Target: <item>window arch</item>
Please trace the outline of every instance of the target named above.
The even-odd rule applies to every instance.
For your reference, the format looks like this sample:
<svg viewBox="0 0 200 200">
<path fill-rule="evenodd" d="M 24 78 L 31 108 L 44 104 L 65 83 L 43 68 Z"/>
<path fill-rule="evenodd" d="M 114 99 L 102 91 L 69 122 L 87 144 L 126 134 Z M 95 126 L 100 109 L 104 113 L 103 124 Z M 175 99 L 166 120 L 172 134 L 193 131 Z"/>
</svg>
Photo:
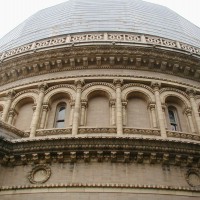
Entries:
<svg viewBox="0 0 200 200">
<path fill-rule="evenodd" d="M 66 119 L 65 121 L 66 111 L 66 103 L 62 102 L 63 103 L 60 103 L 57 105 L 55 118 L 54 127 L 55 128 L 63 128 L 65 127 L 65 123 Z"/>
<path fill-rule="evenodd" d="M 173 106 L 169 106 L 168 108 L 168 112 L 170 127 L 172 131 L 180 131 L 180 126 L 178 120 L 179 122 L 178 117 L 177 109 Z"/>
</svg>

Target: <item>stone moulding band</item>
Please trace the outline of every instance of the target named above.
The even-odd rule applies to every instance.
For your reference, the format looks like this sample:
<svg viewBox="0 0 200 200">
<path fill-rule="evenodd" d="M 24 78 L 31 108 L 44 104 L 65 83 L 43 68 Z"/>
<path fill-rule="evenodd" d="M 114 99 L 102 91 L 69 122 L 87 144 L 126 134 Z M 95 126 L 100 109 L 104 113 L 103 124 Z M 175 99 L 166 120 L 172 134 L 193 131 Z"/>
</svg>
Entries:
<svg viewBox="0 0 200 200">
<path fill-rule="evenodd" d="M 10 58 L 19 56 L 24 54 L 33 53 L 31 52 L 46 50 L 54 48 L 58 48 L 76 45 L 76 46 L 85 45 L 107 44 L 118 45 L 132 44 L 141 46 L 142 45 L 152 45 L 155 47 L 167 48 L 169 50 L 174 50 L 182 52 L 186 52 L 191 54 L 195 54 L 200 57 L 200 49 L 196 47 L 176 41 L 164 38 L 154 36 L 132 33 L 116 32 L 107 32 L 97 33 L 93 32 L 91 33 L 73 34 L 64 36 L 60 36 L 33 42 L 13 49 L 0 53 L 0 61 Z"/>
<path fill-rule="evenodd" d="M 32 185 L 27 185 L 9 186 L 1 186 L 0 189 L 1 191 L 18 190 L 28 189 L 32 189 L 49 188 L 47 189 L 54 188 L 87 188 L 85 187 L 94 188 L 116 188 L 143 189 L 167 190 L 180 191 L 191 191 L 199 193 L 200 191 L 200 189 L 195 187 L 183 187 L 179 186 L 177 187 L 173 186 L 161 185 L 154 185 L 130 184 L 111 183 L 71 183 L 63 184 L 65 183 L 60 183 L 58 184 L 50 184 Z"/>
</svg>

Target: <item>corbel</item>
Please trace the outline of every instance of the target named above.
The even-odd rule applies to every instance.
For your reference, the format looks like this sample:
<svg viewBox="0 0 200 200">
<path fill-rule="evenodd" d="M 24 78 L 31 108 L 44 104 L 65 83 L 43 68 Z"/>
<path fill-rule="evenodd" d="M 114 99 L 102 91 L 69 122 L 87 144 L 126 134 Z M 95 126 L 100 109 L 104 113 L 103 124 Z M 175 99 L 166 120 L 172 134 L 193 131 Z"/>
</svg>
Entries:
<svg viewBox="0 0 200 200">
<path fill-rule="evenodd" d="M 97 66 L 101 66 L 101 57 L 96 57 L 96 62 Z"/>
<path fill-rule="evenodd" d="M 49 152 L 47 153 L 48 152 L 44 153 L 44 158 L 46 163 L 49 163 L 51 160 L 51 156 Z"/>
<path fill-rule="evenodd" d="M 143 152 L 138 152 L 137 155 L 137 159 L 136 157 L 137 163 L 143 163 L 144 156 Z"/>
<path fill-rule="evenodd" d="M 117 153 L 118 152 L 114 151 L 112 152 L 111 153 L 111 162 L 116 162 L 117 158 Z"/>
<path fill-rule="evenodd" d="M 176 73 L 178 72 L 179 68 L 179 63 L 178 65 L 177 63 L 173 65 L 173 72 Z"/>
<path fill-rule="evenodd" d="M 160 70 L 161 69 L 163 71 L 165 71 L 167 67 L 167 62 L 166 61 L 162 61 L 161 64 Z"/>
<path fill-rule="evenodd" d="M 76 152 L 70 152 L 70 162 L 74 163 L 75 161 L 76 163 L 77 159 Z"/>
<path fill-rule="evenodd" d="M 187 166 L 192 166 L 194 159 L 194 157 L 192 156 L 188 156 L 187 159 Z"/>
<path fill-rule="evenodd" d="M 103 151 L 98 151 L 97 154 L 97 158 L 98 162 L 102 162 L 103 160 Z"/>
<path fill-rule="evenodd" d="M 44 63 L 46 71 L 47 70 L 51 70 L 51 66 L 49 61 L 48 61 Z"/>
<path fill-rule="evenodd" d="M 64 160 L 64 156 L 63 152 L 57 152 L 57 158 L 59 162 L 63 162 Z"/>
<path fill-rule="evenodd" d="M 190 67 L 186 66 L 184 69 L 184 75 L 187 76 L 189 75 L 190 71 Z"/>
<path fill-rule="evenodd" d="M 176 155 L 175 158 L 175 165 L 179 166 L 181 163 L 181 155 Z"/>
<path fill-rule="evenodd" d="M 85 162 L 89 162 L 90 160 L 90 156 L 88 151 L 85 151 L 84 154 L 84 160 Z"/>
<path fill-rule="evenodd" d="M 130 152 L 124 152 L 124 162 L 128 163 L 129 161 L 130 163 Z"/>
<path fill-rule="evenodd" d="M 24 155 L 20 155 L 20 157 L 22 164 L 27 164 L 27 159 L 26 155 L 22 154 Z"/>
<path fill-rule="evenodd" d="M 32 161 L 36 164 L 40 163 L 39 162 L 39 158 L 37 152 L 36 154 L 32 154 Z"/>
<path fill-rule="evenodd" d="M 63 64 L 62 65 L 62 60 L 58 60 L 56 61 L 58 68 L 62 68 Z"/>
<path fill-rule="evenodd" d="M 169 164 L 169 155 L 170 154 L 167 153 L 163 154 L 163 164 Z"/>
<path fill-rule="evenodd" d="M 155 153 L 151 153 L 150 156 L 150 162 L 151 164 L 155 164 L 157 159 L 157 154 Z"/>
<path fill-rule="evenodd" d="M 88 57 L 83 57 L 83 65 L 84 67 L 88 67 Z"/>
<path fill-rule="evenodd" d="M 142 62 L 142 58 L 141 57 L 137 57 L 136 60 L 136 67 L 140 67 Z"/>
</svg>

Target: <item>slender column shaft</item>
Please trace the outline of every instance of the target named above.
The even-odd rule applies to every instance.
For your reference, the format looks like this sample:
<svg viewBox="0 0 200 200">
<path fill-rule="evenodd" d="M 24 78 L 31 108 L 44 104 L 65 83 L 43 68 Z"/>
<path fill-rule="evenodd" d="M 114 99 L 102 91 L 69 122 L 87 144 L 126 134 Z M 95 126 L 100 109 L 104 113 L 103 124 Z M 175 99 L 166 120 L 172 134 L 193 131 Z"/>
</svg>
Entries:
<svg viewBox="0 0 200 200">
<path fill-rule="evenodd" d="M 164 119 L 165 128 L 167 129 L 168 125 L 167 123 L 166 112 L 166 106 L 162 106 L 163 115 Z"/>
<path fill-rule="evenodd" d="M 83 126 L 85 125 L 85 118 L 86 110 L 87 102 L 83 101 L 81 103 L 81 121 L 80 125 Z"/>
<path fill-rule="evenodd" d="M 123 125 L 125 126 L 127 122 L 126 115 L 126 113 L 127 101 L 123 101 L 122 104 L 122 111 Z"/>
<path fill-rule="evenodd" d="M 47 85 L 43 83 L 44 84 L 39 85 L 39 94 L 36 107 L 34 112 L 33 114 L 32 123 L 31 121 L 31 126 L 30 137 L 35 137 L 36 129 L 37 129 L 40 116 L 40 114 L 43 102 L 45 89 L 46 89 Z"/>
<path fill-rule="evenodd" d="M 155 105 L 153 104 L 151 104 L 150 107 L 151 116 L 152 120 L 152 124 L 153 128 L 157 128 L 156 114 L 155 111 Z"/>
<path fill-rule="evenodd" d="M 123 126 L 122 111 L 122 107 L 121 92 L 121 88 L 122 80 L 114 80 L 114 82 L 116 86 L 116 112 L 117 132 L 118 135 L 122 135 L 123 133 Z"/>
<path fill-rule="evenodd" d="M 69 125 L 72 126 L 73 122 L 74 108 L 75 102 L 73 101 L 70 102 L 71 107 L 69 119 Z"/>
<path fill-rule="evenodd" d="M 15 92 L 16 91 L 12 90 L 8 92 L 7 95 L 8 98 L 7 99 L 6 104 L 3 110 L 2 119 L 3 122 L 6 122 L 9 112 L 10 106 L 11 108 L 12 99 L 15 94 Z"/>
<path fill-rule="evenodd" d="M 44 129 L 47 115 L 48 109 L 48 105 L 43 105 L 42 114 L 40 126 L 40 129 Z"/>
<path fill-rule="evenodd" d="M 190 96 L 190 102 L 192 107 L 192 111 L 194 115 L 194 117 L 197 127 L 198 132 L 200 135 L 200 119 L 198 111 L 198 108 L 196 102 L 194 98 L 194 95 L 192 94 L 188 95 Z"/>
<path fill-rule="evenodd" d="M 152 86 L 154 89 L 155 98 L 156 102 L 156 105 L 158 120 L 161 133 L 161 136 L 164 138 L 166 138 L 165 120 L 164 117 L 161 103 L 159 91 L 159 87 L 160 87 L 159 83 L 153 83 Z"/>
<path fill-rule="evenodd" d="M 15 113 L 15 111 L 13 109 L 9 111 L 8 118 L 8 124 L 12 125 L 13 120 Z"/>
<path fill-rule="evenodd" d="M 187 115 L 190 128 L 191 132 L 194 133 L 195 133 L 195 129 L 192 118 L 192 111 L 189 109 L 186 110 L 186 115 Z"/>
<path fill-rule="evenodd" d="M 72 135 L 76 135 L 78 134 L 78 130 L 80 118 L 80 114 L 81 100 L 81 90 L 83 83 L 83 81 L 81 80 L 79 80 L 75 82 L 76 86 L 77 86 L 76 97 L 75 102 L 74 113 L 73 118 L 72 131 Z"/>
<path fill-rule="evenodd" d="M 111 125 L 113 125 L 114 127 L 115 123 L 115 100 L 113 99 L 111 99 L 110 102 L 111 116 L 111 120 L 110 121 Z"/>
</svg>

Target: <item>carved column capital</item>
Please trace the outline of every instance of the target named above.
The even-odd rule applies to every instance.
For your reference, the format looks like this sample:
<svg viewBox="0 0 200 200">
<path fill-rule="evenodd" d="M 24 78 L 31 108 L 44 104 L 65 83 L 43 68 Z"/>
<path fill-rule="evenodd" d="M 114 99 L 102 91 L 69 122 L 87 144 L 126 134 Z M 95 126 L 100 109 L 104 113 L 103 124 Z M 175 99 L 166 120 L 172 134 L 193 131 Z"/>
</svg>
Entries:
<svg viewBox="0 0 200 200">
<path fill-rule="evenodd" d="M 81 107 L 87 107 L 88 101 L 86 99 L 82 99 L 81 102 Z"/>
<path fill-rule="evenodd" d="M 10 109 L 8 113 L 9 118 L 10 117 L 14 117 L 17 113 L 15 109 Z"/>
<path fill-rule="evenodd" d="M 116 100 L 114 99 L 110 99 L 109 104 L 110 102 L 110 106 L 115 106 Z"/>
<path fill-rule="evenodd" d="M 50 109 L 50 105 L 47 103 L 43 103 L 42 109 L 45 111 L 48 111 Z"/>
<path fill-rule="evenodd" d="M 33 113 L 36 109 L 37 105 L 35 103 L 32 107 L 33 111 Z"/>
<path fill-rule="evenodd" d="M 121 87 L 123 83 L 123 79 L 114 79 L 113 82 L 116 87 Z"/>
<path fill-rule="evenodd" d="M 75 100 L 70 100 L 69 105 L 70 103 L 71 108 L 73 106 L 75 106 Z"/>
<path fill-rule="evenodd" d="M 7 96 L 10 100 L 11 99 L 15 96 L 16 92 L 13 88 L 11 91 L 10 89 L 7 93 Z"/>
<path fill-rule="evenodd" d="M 184 112 L 187 116 L 191 116 L 192 114 L 192 109 L 190 107 L 186 107 L 184 110 Z"/>
<path fill-rule="evenodd" d="M 48 88 L 48 84 L 44 82 L 44 83 L 39 84 L 38 87 L 40 91 L 44 93 L 47 88 Z"/>
<path fill-rule="evenodd" d="M 161 87 L 161 83 L 159 82 L 153 82 L 152 81 L 151 86 L 153 89 L 158 91 Z"/>
<path fill-rule="evenodd" d="M 124 100 L 122 100 L 122 106 L 126 107 L 128 103 L 128 101 Z"/>
<path fill-rule="evenodd" d="M 156 103 L 152 102 L 151 101 L 148 105 L 148 107 L 150 110 L 154 110 L 156 107 Z"/>
<path fill-rule="evenodd" d="M 79 89 L 85 84 L 84 79 L 78 79 L 77 80 L 76 79 L 74 83 L 76 86 L 78 90 L 79 87 Z"/>
</svg>

